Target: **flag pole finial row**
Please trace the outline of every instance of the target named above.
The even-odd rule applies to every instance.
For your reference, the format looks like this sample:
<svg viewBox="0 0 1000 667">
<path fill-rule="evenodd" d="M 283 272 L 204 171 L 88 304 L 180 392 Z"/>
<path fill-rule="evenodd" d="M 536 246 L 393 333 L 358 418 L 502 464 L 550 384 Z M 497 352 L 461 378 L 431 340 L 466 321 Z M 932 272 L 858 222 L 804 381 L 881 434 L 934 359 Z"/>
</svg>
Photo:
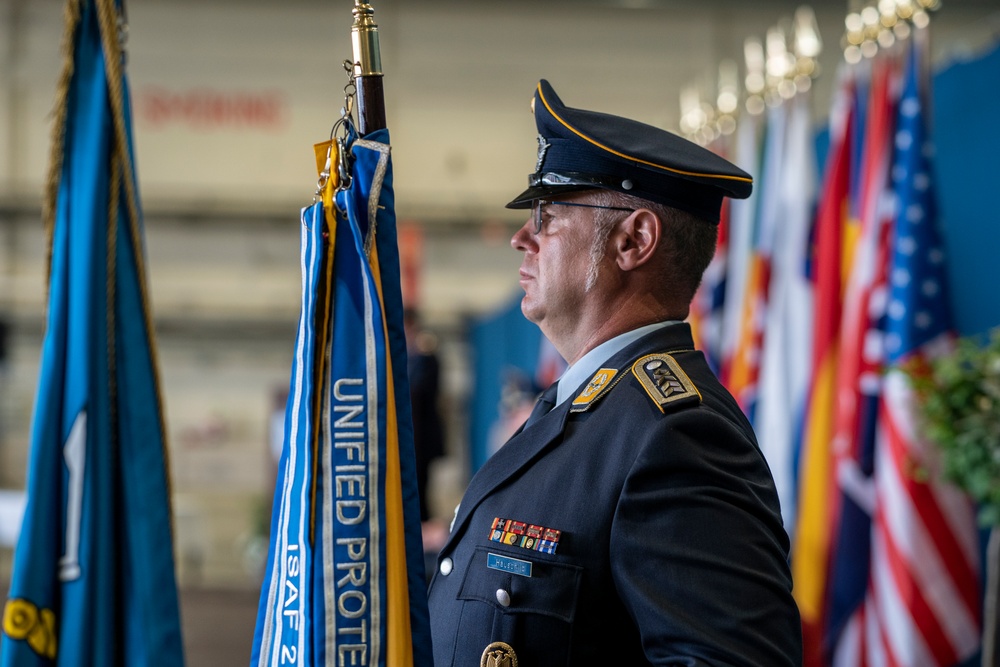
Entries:
<svg viewBox="0 0 1000 667">
<path fill-rule="evenodd" d="M 858 64 L 862 59 L 874 57 L 880 49 L 887 49 L 897 42 L 907 39 L 911 32 L 911 25 L 916 28 L 925 28 L 929 23 L 929 13 L 940 9 L 942 0 L 869 0 L 863 4 L 859 0 L 852 3 L 852 11 L 845 17 L 845 31 L 842 41 L 845 61 L 850 64 Z"/>
<path fill-rule="evenodd" d="M 783 19 L 767 30 L 765 41 L 753 36 L 744 41 L 744 104 L 746 112 L 755 115 L 762 113 L 766 106 L 776 106 L 811 88 L 812 82 L 820 73 L 818 58 L 823 48 L 814 11 L 808 6 L 804 5 L 797 9 L 793 17 Z M 680 129 L 683 136 L 702 145 L 708 145 L 720 138 L 735 133 L 740 98 L 738 68 L 736 60 L 726 59 L 719 64 L 717 79 L 706 85 L 693 84 L 682 89 L 680 99 Z"/>
</svg>

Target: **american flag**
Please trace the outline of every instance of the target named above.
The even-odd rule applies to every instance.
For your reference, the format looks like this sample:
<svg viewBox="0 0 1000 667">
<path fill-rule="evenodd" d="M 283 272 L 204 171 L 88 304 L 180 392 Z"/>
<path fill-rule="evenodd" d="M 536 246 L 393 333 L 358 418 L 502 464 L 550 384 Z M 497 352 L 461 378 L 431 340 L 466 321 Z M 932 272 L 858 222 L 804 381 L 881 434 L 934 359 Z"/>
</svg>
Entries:
<svg viewBox="0 0 1000 667">
<path fill-rule="evenodd" d="M 875 453 L 874 511 L 872 522 L 870 570 L 864 603 L 839 643 L 835 664 L 949 667 L 967 659 L 979 649 L 980 628 L 978 549 L 973 506 L 957 489 L 941 482 L 934 450 L 921 438 L 913 392 L 899 363 L 932 356 L 949 345 L 951 328 L 947 296 L 943 247 L 937 231 L 930 168 L 931 149 L 925 128 L 917 45 L 913 45 L 897 113 L 892 180 L 895 199 L 894 232 L 888 278 L 883 343 L 886 368 L 879 403 Z"/>
</svg>

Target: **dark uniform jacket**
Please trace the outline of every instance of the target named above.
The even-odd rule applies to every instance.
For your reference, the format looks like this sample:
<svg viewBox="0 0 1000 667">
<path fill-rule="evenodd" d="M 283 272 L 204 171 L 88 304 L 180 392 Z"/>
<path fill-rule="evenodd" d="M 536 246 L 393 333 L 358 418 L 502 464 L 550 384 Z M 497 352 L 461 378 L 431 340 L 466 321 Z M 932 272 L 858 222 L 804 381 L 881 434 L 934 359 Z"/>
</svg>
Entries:
<svg viewBox="0 0 1000 667">
<path fill-rule="evenodd" d="M 788 538 L 783 528 L 773 481 L 748 421 L 693 346 L 689 326 L 678 324 L 653 332 L 613 356 L 587 385 L 538 421 L 513 436 L 473 477 L 458 510 L 448 542 L 441 553 L 429 593 L 435 667 L 475 667 L 482 664 L 525 667 L 571 665 L 750 665 L 780 667 L 801 664 L 800 623 L 787 564 Z"/>
</svg>

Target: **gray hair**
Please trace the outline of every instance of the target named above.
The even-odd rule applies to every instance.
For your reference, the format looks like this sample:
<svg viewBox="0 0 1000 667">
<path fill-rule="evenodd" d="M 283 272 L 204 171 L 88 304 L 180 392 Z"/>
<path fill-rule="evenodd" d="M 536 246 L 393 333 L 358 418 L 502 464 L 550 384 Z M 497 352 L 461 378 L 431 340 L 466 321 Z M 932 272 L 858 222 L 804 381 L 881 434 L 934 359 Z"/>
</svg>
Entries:
<svg viewBox="0 0 1000 667">
<path fill-rule="evenodd" d="M 684 211 L 634 196 L 610 190 L 596 190 L 591 193 L 590 201 L 597 205 L 637 209 L 644 208 L 651 210 L 662 222 L 662 248 L 658 252 L 662 276 L 660 294 L 663 299 L 682 301 L 685 306 L 689 305 L 701 281 L 702 275 L 714 256 L 718 235 L 718 226 Z M 595 236 L 590 251 L 590 263 L 587 276 L 586 287 L 588 291 L 595 285 L 598 279 L 600 261 L 605 251 L 610 234 L 615 225 L 627 216 L 624 212 L 600 208 L 595 216 Z"/>
</svg>

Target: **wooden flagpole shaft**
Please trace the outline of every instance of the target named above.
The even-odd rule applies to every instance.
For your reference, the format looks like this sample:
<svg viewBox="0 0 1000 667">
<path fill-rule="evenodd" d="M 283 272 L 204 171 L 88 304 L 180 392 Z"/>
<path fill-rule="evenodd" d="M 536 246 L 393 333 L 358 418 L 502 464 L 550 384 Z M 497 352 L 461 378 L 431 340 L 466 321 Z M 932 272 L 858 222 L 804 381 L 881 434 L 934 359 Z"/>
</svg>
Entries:
<svg viewBox="0 0 1000 667">
<path fill-rule="evenodd" d="M 352 40 L 358 107 L 359 133 L 363 136 L 373 131 L 386 128 L 385 106 L 378 31 L 378 27 L 374 21 L 374 10 L 371 5 L 361 0 L 355 0 L 354 21 L 352 28 Z"/>
</svg>

